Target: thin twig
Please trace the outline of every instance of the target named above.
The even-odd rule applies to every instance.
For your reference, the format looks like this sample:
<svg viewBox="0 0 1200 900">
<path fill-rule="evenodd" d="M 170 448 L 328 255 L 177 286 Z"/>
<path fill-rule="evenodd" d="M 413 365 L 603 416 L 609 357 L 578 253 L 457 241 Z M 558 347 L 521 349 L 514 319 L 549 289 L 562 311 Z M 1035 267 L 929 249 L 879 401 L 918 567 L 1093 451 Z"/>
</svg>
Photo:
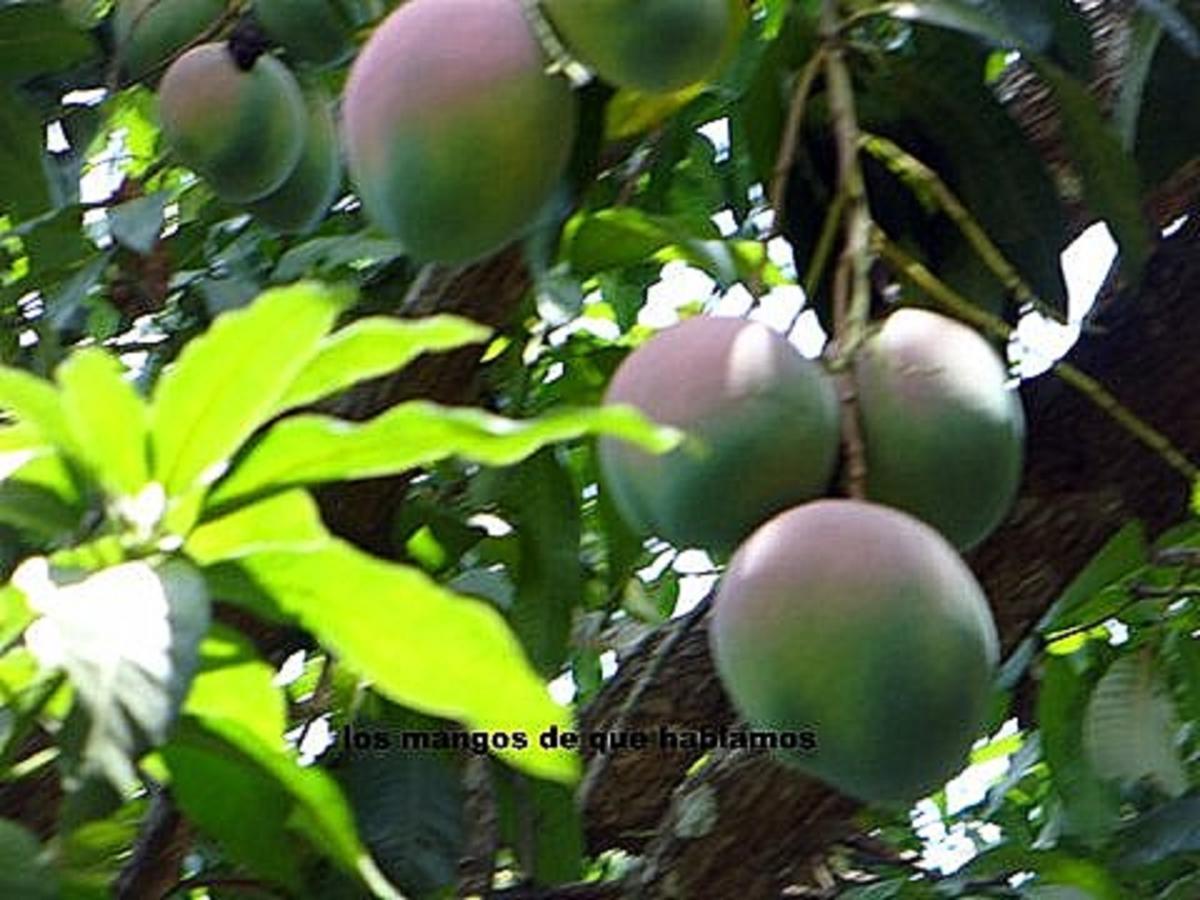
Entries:
<svg viewBox="0 0 1200 900">
<path fill-rule="evenodd" d="M 815 52 L 799 75 L 793 92 L 772 175 L 769 200 L 774 211 L 769 238 L 781 234 L 786 208 L 786 186 L 788 176 L 794 164 L 805 110 L 812 87 L 825 59 L 825 51 L 823 47 Z"/>
<path fill-rule="evenodd" d="M 1061 321 L 1062 316 L 1036 295 L 1032 289 L 954 193 L 938 175 L 924 163 L 887 138 L 881 136 L 866 134 L 862 140 L 863 148 L 880 160 L 916 193 L 924 191 L 954 223 L 984 263 L 1018 302 L 1031 307 L 1051 319 Z"/>
<path fill-rule="evenodd" d="M 1096 380 L 1069 363 L 1058 361 L 1050 369 L 1058 378 L 1075 388 L 1132 436 L 1149 448 L 1193 485 L 1200 477 L 1200 469 L 1163 434 L 1147 423 L 1119 401 L 1111 392 Z M 1009 340 L 1014 330 L 1002 319 L 979 308 L 940 280 L 922 264 L 908 255 L 891 241 L 879 228 L 873 230 L 873 242 L 881 256 L 893 266 L 897 273 L 908 280 L 935 302 L 959 318 L 1000 339 Z"/>
<path fill-rule="evenodd" d="M 841 218 L 844 242 L 833 281 L 834 338 L 829 351 L 830 367 L 841 383 L 842 421 L 842 442 L 846 466 L 845 490 L 848 496 L 861 499 L 866 496 L 867 464 L 856 394 L 847 372 L 854 354 L 865 337 L 870 309 L 870 288 L 869 275 L 873 252 L 870 241 L 872 221 L 859 156 L 861 138 L 851 77 L 840 44 L 837 0 L 823 0 L 821 27 L 825 50 L 824 66 L 837 152 L 838 195 L 845 200 Z"/>
<path fill-rule="evenodd" d="M 1088 632 L 1103 625 L 1111 619 L 1119 619 L 1120 615 L 1130 607 L 1144 599 L 1169 599 L 1173 601 L 1180 597 L 1200 592 L 1200 585 L 1189 584 L 1188 580 L 1193 573 L 1193 566 L 1185 565 L 1178 574 L 1173 585 L 1168 587 L 1160 587 L 1142 584 L 1130 585 L 1128 597 L 1116 609 L 1094 619 L 1047 634 L 1042 638 L 1045 644 L 1053 643 L 1075 635 Z"/>
</svg>

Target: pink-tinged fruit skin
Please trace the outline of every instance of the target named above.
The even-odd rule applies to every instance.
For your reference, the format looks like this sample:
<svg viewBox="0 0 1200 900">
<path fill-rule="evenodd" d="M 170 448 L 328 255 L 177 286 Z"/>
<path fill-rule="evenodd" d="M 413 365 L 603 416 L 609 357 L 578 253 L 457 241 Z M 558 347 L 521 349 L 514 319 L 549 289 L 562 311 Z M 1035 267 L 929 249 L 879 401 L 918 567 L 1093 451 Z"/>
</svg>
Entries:
<svg viewBox="0 0 1200 900">
<path fill-rule="evenodd" d="M 714 604 L 710 641 L 718 673 L 734 706 L 757 728 L 815 732 L 816 751 L 783 754 L 786 761 L 865 803 L 905 805 L 936 790 L 961 769 L 986 719 L 999 643 L 985 594 L 964 562 L 936 530 L 904 512 L 864 501 L 832 499 L 813 502 L 784 512 L 755 532 L 737 551 L 722 578 Z"/>
<path fill-rule="evenodd" d="M 262 55 L 248 72 L 240 70 L 223 42 L 199 45 L 180 56 L 165 73 L 159 89 L 159 112 L 163 134 L 179 161 L 201 175 L 219 196 L 230 202 L 254 201 L 278 189 L 294 168 L 302 153 L 307 119 L 303 96 L 294 76 L 281 62 L 270 56 Z"/>
<path fill-rule="evenodd" d="M 547 203 L 565 170 L 576 131 L 577 102 L 566 78 L 546 73 L 547 62 L 527 22 L 519 0 L 409 0 L 393 12 L 368 40 L 352 67 L 344 94 L 343 129 L 348 167 L 367 214 L 377 226 L 400 240 L 413 256 L 426 261 L 463 262 L 484 256 L 519 236 Z"/>
<path fill-rule="evenodd" d="M 573 56 L 614 85 L 651 92 L 670 92 L 707 78 L 720 67 L 743 24 L 738 0 L 542 0 L 543 9 Z"/>
<path fill-rule="evenodd" d="M 721 554 L 731 552 L 740 540 L 773 514 L 825 492 L 838 456 L 840 411 L 833 383 L 819 364 L 805 358 L 780 335 L 763 324 L 734 318 L 696 317 L 666 329 L 632 352 L 616 371 L 605 396 L 606 404 L 631 404 L 656 421 L 683 429 L 695 439 L 666 455 L 655 456 L 617 439 L 602 439 L 598 446 L 603 485 L 624 517 L 637 531 L 656 534 L 680 546 L 697 546 Z"/>
<path fill-rule="evenodd" d="M 1002 521 L 1016 497 L 1023 467 L 1025 424 L 1018 392 L 1008 384 L 1006 365 L 989 343 L 973 329 L 948 317 L 924 309 L 905 308 L 891 314 L 865 344 L 855 360 L 855 378 L 866 453 L 868 497 L 905 510 L 936 526 L 958 549 L 967 549 L 981 543 Z"/>
</svg>

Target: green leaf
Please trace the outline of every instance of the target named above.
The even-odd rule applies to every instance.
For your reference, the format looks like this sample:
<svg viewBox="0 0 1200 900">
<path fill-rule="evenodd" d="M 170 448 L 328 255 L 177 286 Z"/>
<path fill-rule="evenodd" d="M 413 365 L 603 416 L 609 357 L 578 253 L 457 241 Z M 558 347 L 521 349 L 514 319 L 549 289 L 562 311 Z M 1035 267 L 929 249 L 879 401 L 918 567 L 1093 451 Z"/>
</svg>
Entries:
<svg viewBox="0 0 1200 900">
<path fill-rule="evenodd" d="M 1178 689 L 1176 694 L 1184 721 L 1200 722 L 1200 642 L 1185 630 L 1171 633 L 1166 642 L 1166 654 Z"/>
<path fill-rule="evenodd" d="M 417 320 L 377 317 L 362 319 L 326 337 L 279 402 L 278 411 L 307 404 L 348 387 L 356 382 L 388 373 L 402 368 L 422 354 L 450 350 L 484 341 L 490 337 L 491 330 L 464 318 L 448 315 L 439 315 Z"/>
<path fill-rule="evenodd" d="M 294 806 L 293 820 L 297 828 L 305 834 L 313 844 L 349 871 L 356 873 L 375 896 L 389 900 L 403 900 L 382 875 L 359 839 L 352 812 L 336 782 L 325 772 L 317 768 L 301 768 L 291 756 L 261 743 L 252 735 L 239 728 L 231 722 L 210 723 L 206 730 L 233 746 L 288 794 Z"/>
<path fill-rule="evenodd" d="M 1089 207 L 1109 225 L 1120 248 L 1123 266 L 1132 281 L 1140 276 L 1151 250 L 1149 226 L 1142 212 L 1140 177 L 1134 159 L 1126 152 L 1116 131 L 1105 119 L 1094 97 L 1082 83 L 1051 63 L 1034 60 L 1034 65 L 1040 75 L 1053 89 L 1060 113 L 1064 140 L 1083 181 L 1084 197 Z"/>
<path fill-rule="evenodd" d="M 1147 865 L 1159 862 L 1177 854 L 1200 852 L 1200 794 L 1192 793 L 1154 808 L 1144 813 L 1122 830 L 1121 839 L 1126 850 L 1121 859 L 1125 865 Z"/>
<path fill-rule="evenodd" d="M 272 496 L 200 525 L 187 538 L 184 551 L 199 564 L 205 566 L 267 551 L 284 550 L 302 552 L 307 549 L 321 549 L 331 536 L 322 522 L 316 504 L 309 494 L 299 489 Z"/>
<path fill-rule="evenodd" d="M 1144 527 L 1140 521 L 1130 521 L 1108 540 L 1068 585 L 1038 623 L 1038 631 L 1052 640 L 1054 632 L 1101 619 L 1108 612 L 1115 612 L 1124 598 L 1124 591 L 1102 592 L 1146 564 L 1149 556 Z"/>
<path fill-rule="evenodd" d="M 424 896 L 455 883 L 458 863 L 465 841 L 465 829 L 462 792 L 456 772 L 444 761 L 429 753 L 400 752 L 386 755 L 352 752 L 332 770 L 354 811 L 362 839 L 371 850 L 382 871 L 402 889 L 417 896 Z"/>
<path fill-rule="evenodd" d="M 601 209 L 584 217 L 570 233 L 565 252 L 575 272 L 582 278 L 601 271 L 629 266 L 643 261 L 675 241 L 674 230 L 669 220 L 653 216 L 631 207 Z"/>
<path fill-rule="evenodd" d="M 1174 707 L 1152 664 L 1152 657 L 1143 653 L 1122 657 L 1114 662 L 1097 684 L 1088 703 L 1084 721 L 1084 744 L 1097 772 L 1102 777 L 1134 783 L 1146 777 L 1169 796 L 1178 797 L 1187 790 L 1188 780 L 1176 747 L 1178 724 Z"/>
<path fill-rule="evenodd" d="M 210 484 L 223 473 L 234 451 L 268 418 L 333 323 L 334 317 L 350 298 L 346 291 L 325 288 L 311 282 L 267 291 L 249 307 L 220 316 L 206 334 L 189 342 L 176 364 L 165 373 L 154 392 L 151 414 L 151 431 L 155 475 L 173 498 Z"/>
<path fill-rule="evenodd" d="M 572 791 L 561 785 L 534 781 L 530 786 L 529 797 L 532 807 L 534 842 L 534 856 L 531 867 L 538 884 L 562 884 L 576 881 L 582 876 L 584 859 L 584 832 L 579 809 Z"/>
<path fill-rule="evenodd" d="M 864 129 L 888 138 L 934 170 L 1041 300 L 1065 316 L 1067 301 L 1059 256 L 1068 239 L 1065 213 L 1043 159 L 981 77 L 981 54 L 954 34 L 922 29 L 911 41 L 913 52 L 891 56 L 862 78 L 866 92 L 859 103 Z M 942 279 L 983 308 L 1004 315 L 1008 292 L 949 217 L 929 213 L 924 180 L 900 162 L 865 158 L 863 165 L 873 214 L 895 242 L 909 240 L 922 249 Z"/>
<path fill-rule="evenodd" d="M 1048 656 L 1043 662 L 1043 672 L 1037 707 L 1037 714 L 1044 757 L 1067 816 L 1067 831 L 1096 838 L 1107 834 L 1115 827 L 1118 810 L 1117 797 L 1111 787 L 1098 778 L 1083 747 L 1083 718 L 1089 691 L 1089 684 L 1076 673 L 1069 658 Z"/>
<path fill-rule="evenodd" d="M 9 213 L 25 219 L 45 210 L 51 205 L 49 186 L 42 164 L 43 127 L 37 115 L 16 92 L 9 90 L 0 82 L 0 134 L 5 135 L 0 145 L 0 214 Z M 11 36 L 0 31 L 0 45 L 11 41 Z M 0 67 L 4 66 L 4 52 L 0 49 Z"/>
<path fill-rule="evenodd" d="M 0 82 L 23 80 L 33 75 L 62 70 L 91 56 L 96 48 L 89 35 L 72 24 L 60 5 L 43 3 L 16 3 L 0 6 Z"/>
<path fill-rule="evenodd" d="M 82 221 L 83 215 L 80 207 L 72 205 L 28 219 L 13 230 L 13 234 L 20 236 L 31 261 L 29 277 L 30 286 L 42 289 L 50 288 L 60 282 L 70 271 L 79 267 L 96 253 L 95 245 L 85 237 Z"/>
<path fill-rule="evenodd" d="M 1018 49 L 1026 56 L 1038 55 L 1049 59 L 1086 78 L 1090 74 L 1091 50 L 1088 28 L 1077 7 L 1068 0 L 936 0 L 923 0 L 919 3 L 894 3 L 888 8 L 893 17 L 904 20 L 917 21 L 970 34 L 998 47 Z"/>
<path fill-rule="evenodd" d="M 1196 78 L 1197 61 L 1191 57 L 1174 41 L 1159 40 L 1143 89 L 1137 124 L 1135 153 L 1146 187 L 1159 186 L 1193 161 L 1200 141 L 1200 117 L 1180 115 L 1180 110 L 1194 108 L 1200 101 L 1200 79 Z"/>
<path fill-rule="evenodd" d="M 202 579 L 192 567 L 177 559 L 155 567 L 141 561 L 118 565 L 69 583 L 62 573 L 51 570 L 44 557 L 25 561 L 13 575 L 13 584 L 25 594 L 32 609 L 42 615 L 26 632 L 26 639 L 45 668 L 64 668 L 87 715 L 88 732 L 83 736 L 80 755 L 87 770 L 104 775 L 119 790 L 137 783 L 132 764 L 143 752 L 164 741 L 188 690 L 198 659 L 198 647 L 210 621 L 209 598 Z"/>
<path fill-rule="evenodd" d="M 557 411 L 538 419 L 516 421 L 475 409 L 443 407 L 423 400 L 400 404 L 363 425 L 325 416 L 299 415 L 277 423 L 256 443 L 215 491 L 210 501 L 217 506 L 267 491 L 277 491 L 297 485 L 385 476 L 455 456 L 487 465 L 509 465 L 526 458 L 545 445 L 592 435 L 605 435 L 627 439 L 653 452 L 672 448 L 680 437 L 674 430 L 656 426 L 631 407 L 605 407 Z"/>
<path fill-rule="evenodd" d="M 1054 21 L 1039 22 L 1023 13 L 1016 16 L 1008 6 L 992 0 L 971 3 L 966 0 L 926 0 L 920 3 L 902 3 L 891 6 L 893 16 L 967 32 L 995 45 L 1019 49 L 1054 92 L 1060 111 L 1064 139 L 1082 178 L 1085 197 L 1092 210 L 1109 224 L 1121 249 L 1123 261 L 1132 279 L 1138 278 L 1151 249 L 1148 226 L 1141 212 L 1140 185 L 1137 168 L 1085 85 L 1054 61 L 1054 57 L 1043 55 L 1051 46 L 1055 34 Z"/>
<path fill-rule="evenodd" d="M 286 712 L 283 694 L 274 682 L 275 670 L 259 657 L 250 641 L 234 629 L 217 624 L 203 641 L 199 650 L 199 667 L 182 711 L 204 725 L 218 719 L 235 722 L 241 729 L 252 734 L 266 747 L 283 746 L 283 736 L 286 725 Z"/>
<path fill-rule="evenodd" d="M 403 900 L 379 871 L 359 839 L 351 810 L 335 781 L 320 768 L 301 768 L 290 754 L 266 743 L 229 720 L 212 720 L 203 727 L 189 723 L 162 752 L 171 774 L 172 790 L 189 819 L 221 841 L 229 854 L 249 867 L 299 891 L 299 876 L 294 865 L 296 855 L 288 831 L 297 830 L 314 846 L 350 873 L 355 873 L 376 897 Z"/>
<path fill-rule="evenodd" d="M 8 367 L 0 367 L 0 409 L 14 416 L 18 422 L 35 430 L 42 439 L 68 455 L 74 452 L 74 444 L 58 392 L 52 383 L 22 370 Z"/>
<path fill-rule="evenodd" d="M 999 0 L 983 0 L 979 3 L 968 0 L 924 0 L 918 3 L 894 3 L 889 8 L 890 16 L 907 21 L 917 21 L 970 34 L 996 46 L 1014 48 L 1022 46 L 1024 42 L 1022 35 L 1012 29 Z"/>
<path fill-rule="evenodd" d="M 83 512 L 83 506 L 71 474 L 58 454 L 48 447 L 37 450 L 0 452 L 0 488 L 0 521 L 48 540 L 56 540 L 79 525 Z"/>
<path fill-rule="evenodd" d="M 0 896 L 28 900 L 56 900 L 60 897 L 57 874 L 45 863 L 41 846 L 34 835 L 16 822 L 0 819 Z"/>
<path fill-rule="evenodd" d="M 306 552 L 265 551 L 210 569 L 218 578 L 227 567 L 236 569 L 242 585 L 252 585 L 284 614 L 291 617 L 391 699 L 427 713 L 457 719 L 485 731 L 520 731 L 529 736 L 530 749 L 499 752 L 513 765 L 542 777 L 568 781 L 577 776 L 577 758 L 563 751 L 544 751 L 537 746 L 537 736 L 551 726 L 569 727 L 568 713 L 553 701 L 500 614 L 488 604 L 455 595 L 417 571 L 368 556 L 341 541 L 330 541 L 323 549 Z M 245 597 L 226 593 L 229 600 L 242 603 Z M 225 585 L 239 583 L 226 572 Z M 251 597 L 251 605 L 265 601 Z"/>
<path fill-rule="evenodd" d="M 1133 16 L 1130 28 L 1129 49 L 1122 71 L 1119 89 L 1113 112 L 1113 122 L 1125 152 L 1134 151 L 1144 92 L 1154 58 L 1163 33 L 1161 24 L 1142 10 Z"/>
<path fill-rule="evenodd" d="M 157 192 L 151 195 L 130 200 L 109 209 L 107 215 L 109 230 L 114 240 L 136 253 L 147 254 L 155 247 L 162 229 L 168 197 L 167 192 Z"/>
<path fill-rule="evenodd" d="M 1172 882 L 1157 895 L 1156 900 L 1191 900 L 1200 895 L 1200 873 L 1190 873 Z"/>
<path fill-rule="evenodd" d="M 1139 13 L 1153 19 L 1168 33 L 1192 59 L 1200 58 L 1200 33 L 1184 13 L 1177 9 L 1175 0 L 1135 0 L 1140 8 Z"/>
<path fill-rule="evenodd" d="M 149 479 L 146 405 L 124 374 L 124 368 L 118 360 L 99 348 L 87 348 L 71 355 L 56 371 L 56 378 L 60 386 L 62 407 L 77 447 L 96 480 L 114 497 L 133 497 L 146 485 Z"/>
<path fill-rule="evenodd" d="M 56 284 L 45 296 L 46 319 L 54 327 L 60 329 L 77 327 L 77 323 L 83 318 L 89 298 L 101 280 L 112 258 L 112 249 L 102 252 L 94 252 L 64 280 Z"/>
<path fill-rule="evenodd" d="M 8 584 L 0 588 L 0 645 L 7 646 L 16 639 L 35 618 L 34 613 L 30 609 L 24 594 L 12 585 Z"/>
<path fill-rule="evenodd" d="M 516 594 L 510 616 L 514 629 L 538 671 L 547 676 L 556 674 L 566 659 L 573 612 L 583 593 L 583 574 L 580 558 L 581 525 L 580 500 L 570 475 L 550 449 L 539 452 L 502 475 L 505 492 L 503 504 L 510 511 L 520 550 L 515 580 Z"/>
<path fill-rule="evenodd" d="M 58 834 L 56 841 L 56 866 L 62 878 L 63 888 L 60 897 L 64 900 L 104 900 L 111 896 L 111 887 L 128 861 L 129 850 L 135 843 L 148 808 L 148 801 L 140 798 L 134 802 L 128 803 L 110 817 L 86 823 L 71 831 Z"/>
<path fill-rule="evenodd" d="M 59 497 L 37 484 L 31 484 L 19 479 L 10 479 L 0 484 L 0 522 L 26 532 L 30 538 L 49 542 L 60 538 L 79 523 L 79 511 L 62 503 Z"/>
<path fill-rule="evenodd" d="M 271 277 L 275 283 L 290 282 L 303 277 L 365 262 L 387 262 L 402 256 L 406 250 L 398 241 L 373 238 L 361 233 L 346 236 L 313 238 L 283 253 Z"/>
</svg>

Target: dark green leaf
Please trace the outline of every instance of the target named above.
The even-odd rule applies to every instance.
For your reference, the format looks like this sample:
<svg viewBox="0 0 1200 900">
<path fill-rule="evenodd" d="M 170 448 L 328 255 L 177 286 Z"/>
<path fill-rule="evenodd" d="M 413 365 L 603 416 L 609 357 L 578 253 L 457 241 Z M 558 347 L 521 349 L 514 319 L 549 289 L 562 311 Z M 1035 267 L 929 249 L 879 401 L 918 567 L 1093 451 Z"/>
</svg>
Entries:
<svg viewBox="0 0 1200 900">
<path fill-rule="evenodd" d="M 335 782 L 320 768 L 302 768 L 277 744 L 263 743 L 256 735 L 227 720 L 210 720 L 203 727 L 188 720 L 161 754 L 171 774 L 172 794 L 191 822 L 219 841 L 230 857 L 272 881 L 299 891 L 300 885 L 294 845 L 297 832 L 349 872 L 360 875 L 378 897 L 398 898 L 359 842 L 351 813 Z"/>
<path fill-rule="evenodd" d="M 1126 152 L 1132 152 L 1135 146 L 1138 125 L 1146 83 L 1163 33 L 1161 24 L 1152 17 L 1140 11 L 1133 17 L 1130 28 L 1129 49 L 1122 71 L 1120 86 L 1113 113 L 1114 125 Z"/>
<path fill-rule="evenodd" d="M 1121 861 L 1127 865 L 1145 865 L 1159 862 L 1175 854 L 1200 852 L 1200 794 L 1192 793 L 1157 807 L 1140 816 L 1126 828 L 1122 829 L 1121 838 L 1125 851 Z"/>
<path fill-rule="evenodd" d="M 529 798 L 532 808 L 534 843 L 534 857 L 530 867 L 537 882 L 541 884 L 558 884 L 576 881 L 582 876 L 584 857 L 584 835 L 580 812 L 572 790 L 560 785 L 537 781 L 530 783 Z"/>
<path fill-rule="evenodd" d="M 1108 224 L 1121 250 L 1122 264 L 1132 281 L 1138 279 L 1151 250 L 1148 224 L 1142 212 L 1140 179 L 1134 160 L 1123 148 L 1119 137 L 1111 125 L 1106 122 L 1094 96 L 1077 79 L 1050 63 L 1035 63 L 1038 73 L 1053 89 L 1061 115 L 1064 140 L 1083 181 L 1084 197 L 1090 208 Z"/>
<path fill-rule="evenodd" d="M 1045 760 L 1050 768 L 1051 776 L 1068 817 L 1068 827 L 1071 832 L 1089 836 L 1107 835 L 1115 826 L 1118 809 L 1116 796 L 1112 789 L 1097 777 L 1083 748 L 1083 718 L 1090 686 L 1074 669 L 1069 658 L 1051 656 L 1044 659 L 1042 680 L 1037 706 L 1037 716 Z"/>
<path fill-rule="evenodd" d="M 1200 117 L 1180 114 L 1181 110 L 1196 108 L 1200 103 L 1200 78 L 1196 77 L 1197 61 L 1187 55 L 1175 41 L 1161 40 L 1157 46 L 1143 90 L 1137 125 L 1135 152 L 1138 164 L 1147 188 L 1160 185 L 1196 157 L 1200 139 Z"/>
<path fill-rule="evenodd" d="M 60 896 L 55 872 L 44 861 L 40 844 L 34 835 L 16 822 L 0 819 L 0 896 L 25 900 L 55 900 Z"/>
<path fill-rule="evenodd" d="M 61 70 L 81 61 L 94 53 L 96 48 L 88 34 L 71 24 L 61 6 L 48 3 L 11 3 L 0 6 L 0 82 L 22 80 L 35 74 Z"/>
<path fill-rule="evenodd" d="M 89 258 L 82 265 L 72 270 L 70 274 L 47 293 L 45 300 L 47 318 L 54 327 L 60 330 L 81 330 L 87 318 L 87 301 L 103 276 L 111 258 L 111 253 L 96 253 Z"/>
<path fill-rule="evenodd" d="M 346 236 L 314 238 L 291 249 L 281 257 L 272 274 L 272 280 L 277 283 L 285 283 L 317 273 L 328 272 L 356 263 L 367 261 L 386 262 L 404 255 L 404 248 L 398 242 L 373 238 L 363 234 Z"/>
<path fill-rule="evenodd" d="M 402 889 L 420 897 L 454 883 L 465 836 L 462 789 L 454 772 L 446 763 L 431 754 L 399 751 L 386 755 L 352 752 L 332 770 L 352 806 L 361 836 L 374 855 L 382 871 Z"/>
<path fill-rule="evenodd" d="M 48 183 L 42 166 L 43 126 L 36 114 L 17 93 L 0 84 L 0 134 L 5 135 L 0 145 L 0 214 L 13 214 L 19 219 L 30 217 L 47 209 L 51 203 Z M 9 36 L 0 36 L 0 45 Z"/>
<path fill-rule="evenodd" d="M 1151 657 L 1141 653 L 1117 659 L 1098 682 L 1088 702 L 1083 725 L 1084 745 L 1097 773 L 1102 777 L 1135 784 L 1145 777 L 1171 797 L 1179 797 L 1187 790 L 1188 779 L 1175 745 L 1178 723 L 1174 707 L 1153 666 Z"/>
<path fill-rule="evenodd" d="M 1137 4 L 1145 14 L 1153 18 L 1192 59 L 1200 57 L 1200 33 L 1190 19 L 1178 9 L 1174 0 L 1136 0 Z"/>
<path fill-rule="evenodd" d="M 1108 612 L 1114 612 L 1124 597 L 1123 593 L 1117 592 L 1103 595 L 1104 605 L 1098 605 L 1095 601 L 1104 590 L 1144 565 L 1149 557 L 1144 528 L 1139 521 L 1130 521 L 1108 540 L 1063 591 L 1038 624 L 1038 630 L 1045 635 L 1052 635 L 1056 631 L 1099 620 Z"/>
<path fill-rule="evenodd" d="M 158 240 L 164 221 L 164 215 L 168 199 L 166 192 L 158 192 L 151 195 L 130 200 L 109 209 L 107 213 L 109 227 L 112 237 L 120 244 L 139 254 L 148 254 L 154 247 Z"/>
<path fill-rule="evenodd" d="M 912 52 L 889 60 L 864 80 L 861 115 L 865 129 L 888 138 L 936 172 L 1044 303 L 1066 316 L 1066 293 L 1059 256 L 1068 239 L 1065 213 L 1042 157 L 983 81 L 983 54 L 950 34 L 923 29 L 912 39 Z M 1008 294 L 954 224 L 939 213 L 933 216 L 919 199 L 920 185 L 898 181 L 895 172 L 870 158 L 864 160 L 864 174 L 874 217 L 894 241 L 911 241 L 922 248 L 932 267 L 942 279 L 983 308 L 1003 315 Z M 807 240 L 815 244 L 815 232 Z"/>
<path fill-rule="evenodd" d="M 570 476 L 551 450 L 542 450 L 504 474 L 505 494 L 504 505 L 511 513 L 520 548 L 520 560 L 517 568 L 515 601 L 510 616 L 515 630 L 538 671 L 545 675 L 556 674 L 566 659 L 572 614 L 583 592 L 583 575 L 580 563 L 580 500 Z"/>
<path fill-rule="evenodd" d="M 570 232 L 565 251 L 574 271 L 582 277 L 606 270 L 633 265 L 644 261 L 676 239 L 670 222 L 629 207 L 601 210 L 587 216 Z"/>
</svg>

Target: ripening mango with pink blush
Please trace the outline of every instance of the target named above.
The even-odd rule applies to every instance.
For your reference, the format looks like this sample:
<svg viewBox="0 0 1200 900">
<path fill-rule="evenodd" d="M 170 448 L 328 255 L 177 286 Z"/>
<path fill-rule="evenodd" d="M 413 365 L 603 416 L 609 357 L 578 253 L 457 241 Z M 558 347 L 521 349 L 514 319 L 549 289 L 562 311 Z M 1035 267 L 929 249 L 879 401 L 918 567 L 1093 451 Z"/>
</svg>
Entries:
<svg viewBox="0 0 1200 900">
<path fill-rule="evenodd" d="M 812 731 L 817 744 L 814 751 L 780 753 L 781 759 L 864 802 L 903 807 L 936 790 L 965 766 L 973 741 L 984 731 L 999 651 L 997 633 L 984 590 L 951 545 L 933 527 L 902 511 L 860 500 L 826 499 L 794 507 L 769 520 L 740 545 L 723 574 L 714 604 L 709 637 L 717 673 L 736 710 L 755 728 L 778 731 Z"/>
<path fill-rule="evenodd" d="M 260 56 L 247 71 L 239 67 L 225 43 L 209 43 L 196 46 L 179 57 L 166 71 L 159 90 L 159 111 L 163 135 L 179 161 L 203 177 L 221 198 L 233 203 L 256 200 L 279 188 L 299 160 L 304 144 L 306 117 L 304 99 L 296 79 L 282 63 L 270 56 Z"/>
<path fill-rule="evenodd" d="M 368 217 L 381 229 L 399 239 L 413 256 L 426 261 L 461 262 L 479 258 L 520 236 L 550 198 L 566 167 L 575 133 L 577 112 L 574 94 L 565 78 L 547 73 L 548 62 L 527 21 L 520 0 L 410 0 L 392 13 L 370 38 L 353 65 L 344 93 L 344 138 L 349 170 Z"/>
<path fill-rule="evenodd" d="M 628 524 L 638 532 L 657 535 L 679 546 L 693 546 L 728 554 L 761 523 L 786 508 L 821 495 L 829 484 L 837 458 L 841 414 L 835 386 L 820 364 L 805 358 L 781 335 L 761 323 L 732 318 L 700 316 L 665 329 L 633 351 L 617 369 L 605 395 L 605 403 L 634 406 L 651 419 L 686 431 L 692 439 L 666 455 L 653 455 L 617 438 L 602 438 L 597 445 L 603 488 Z"/>
<path fill-rule="evenodd" d="M 854 374 L 866 454 L 868 498 L 909 512 L 937 527 L 958 549 L 970 549 L 985 540 L 1007 516 L 1019 489 L 1024 458 L 1025 420 L 1018 391 L 1009 382 L 1006 364 L 989 342 L 969 326 L 929 310 L 906 308 L 895 311 L 874 329 L 855 357 Z"/>
</svg>

